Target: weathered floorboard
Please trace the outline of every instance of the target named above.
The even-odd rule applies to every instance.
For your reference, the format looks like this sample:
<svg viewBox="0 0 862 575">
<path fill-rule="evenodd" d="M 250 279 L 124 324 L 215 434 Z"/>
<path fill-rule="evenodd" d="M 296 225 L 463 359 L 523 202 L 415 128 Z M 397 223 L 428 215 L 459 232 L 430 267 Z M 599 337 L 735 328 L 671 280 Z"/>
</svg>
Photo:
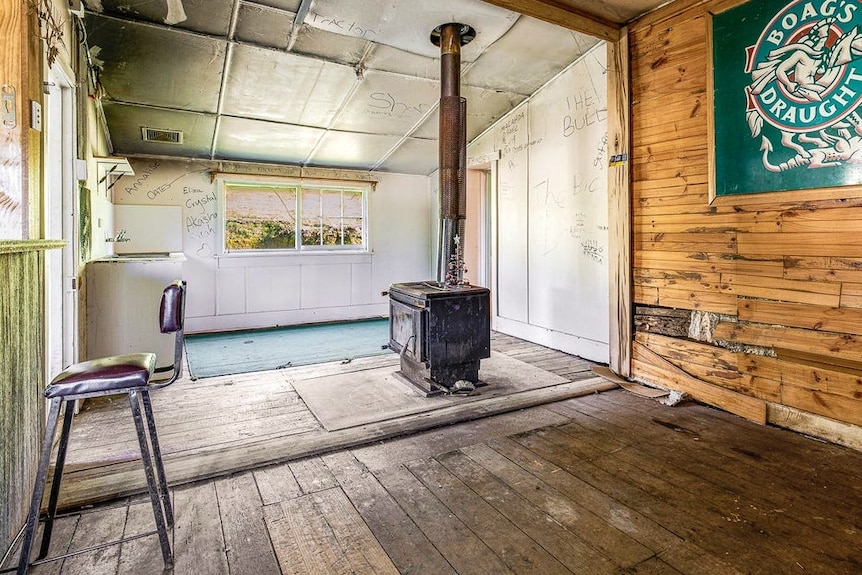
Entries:
<svg viewBox="0 0 862 575">
<path fill-rule="evenodd" d="M 151 395 L 169 480 L 175 485 L 312 456 L 319 453 L 370 442 L 451 423 L 508 412 L 598 389 L 608 383 L 595 379 L 590 371 L 592 362 L 510 336 L 494 332 L 492 348 L 553 373 L 563 373 L 573 382 L 495 399 L 478 400 L 474 405 L 456 403 L 445 410 L 394 419 L 334 432 L 325 431 L 291 386 L 291 381 L 383 367 L 397 368 L 396 354 L 359 359 L 348 364 L 334 363 L 196 380 L 185 378 Z M 145 488 L 135 433 L 126 403 L 110 398 L 88 403 L 76 418 L 67 459 L 61 506 L 74 506 L 141 492 Z M 305 492 L 332 487 L 332 481 L 316 486 L 304 485 L 299 475 L 294 479 Z M 314 463 L 302 462 L 292 471 L 296 474 Z M 306 476 L 316 481 L 325 481 L 312 470 Z M 269 487 L 262 486 L 262 497 Z"/>
<path fill-rule="evenodd" d="M 582 573 L 686 575 L 767 575 L 802 572 L 823 575 L 855 575 L 862 571 L 859 508 L 862 504 L 862 453 L 759 424 L 689 401 L 672 408 L 618 389 L 369 445 L 209 480 L 175 489 L 176 526 L 172 533 L 177 574 L 216 575 L 252 572 L 265 574 L 391 574 Z M 59 551 L 152 529 L 152 515 L 147 497 L 135 497 L 62 519 L 52 547 Z M 153 536 L 32 570 L 34 574 L 159 573 L 162 559 Z"/>
</svg>

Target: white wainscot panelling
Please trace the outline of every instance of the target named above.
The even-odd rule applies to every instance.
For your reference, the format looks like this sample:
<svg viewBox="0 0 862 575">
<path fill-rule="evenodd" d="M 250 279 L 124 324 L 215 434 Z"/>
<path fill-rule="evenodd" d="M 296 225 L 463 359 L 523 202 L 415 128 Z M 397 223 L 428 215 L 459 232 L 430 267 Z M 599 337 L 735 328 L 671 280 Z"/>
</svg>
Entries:
<svg viewBox="0 0 862 575">
<path fill-rule="evenodd" d="M 216 293 L 214 289 L 216 274 L 216 270 L 202 261 L 190 258 L 183 264 L 182 273 L 183 279 L 187 282 L 186 313 L 186 318 L 209 317 L 215 315 L 216 305 Z"/>
<path fill-rule="evenodd" d="M 494 320 L 494 329 L 503 333 L 533 342 L 596 362 L 607 363 L 609 355 L 609 347 L 607 343 L 593 340 L 588 338 L 580 337 L 497 316 Z"/>
<path fill-rule="evenodd" d="M 248 313 L 292 310 L 300 308 L 301 266 L 246 268 L 246 276 L 247 309 Z"/>
<path fill-rule="evenodd" d="M 245 269 L 219 269 L 217 273 L 216 285 L 217 293 L 217 315 L 240 314 L 246 312 L 245 273 Z"/>
<path fill-rule="evenodd" d="M 351 266 L 351 297 L 350 301 L 351 305 L 358 305 L 369 304 L 373 302 L 372 295 L 372 265 L 368 263 L 366 264 L 355 264 Z"/>
<path fill-rule="evenodd" d="M 303 266 L 301 281 L 301 307 L 305 309 L 342 306 L 349 306 L 351 302 L 351 294 L 352 288 L 350 264 L 334 264 L 329 265 Z"/>
</svg>

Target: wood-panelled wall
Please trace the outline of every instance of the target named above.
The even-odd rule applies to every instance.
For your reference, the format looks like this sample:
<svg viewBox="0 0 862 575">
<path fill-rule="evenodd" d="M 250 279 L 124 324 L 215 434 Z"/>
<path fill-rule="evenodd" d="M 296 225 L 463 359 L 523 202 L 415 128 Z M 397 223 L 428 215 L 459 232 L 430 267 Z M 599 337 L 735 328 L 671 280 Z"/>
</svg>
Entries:
<svg viewBox="0 0 862 575">
<path fill-rule="evenodd" d="M 857 426 L 862 425 L 862 186 L 717 198 L 710 204 L 708 188 L 708 11 L 728 2 L 680 0 L 630 25 L 632 104 L 633 299 L 638 309 L 665 308 L 694 311 L 690 333 L 662 333 L 636 318 L 632 376 L 687 391 L 697 398 L 761 422 L 766 420 L 767 404 L 777 404 Z"/>
<path fill-rule="evenodd" d="M 43 428 L 44 400 L 41 393 L 44 388 L 43 373 L 43 264 L 44 256 L 42 251 L 24 251 L 5 254 L 0 248 L 0 358 L 0 510 L 0 555 L 10 544 L 25 521 L 35 474 Z"/>
</svg>

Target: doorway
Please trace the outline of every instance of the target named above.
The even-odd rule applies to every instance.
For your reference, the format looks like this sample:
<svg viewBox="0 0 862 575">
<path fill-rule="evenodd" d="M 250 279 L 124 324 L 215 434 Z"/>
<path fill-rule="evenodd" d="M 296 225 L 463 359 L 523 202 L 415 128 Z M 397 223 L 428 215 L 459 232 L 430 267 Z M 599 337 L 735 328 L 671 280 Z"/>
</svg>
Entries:
<svg viewBox="0 0 862 575">
<path fill-rule="evenodd" d="M 46 338 L 46 376 L 48 380 L 78 359 L 77 273 L 78 269 L 77 249 L 75 151 L 75 91 L 70 76 L 56 66 L 50 69 L 45 89 L 44 130 L 45 153 L 44 158 L 44 238 L 49 239 L 61 239 L 67 242 L 63 250 L 51 250 L 46 253 L 45 266 Z"/>
<path fill-rule="evenodd" d="M 467 170 L 465 236 L 463 254 L 466 270 L 465 276 L 472 284 L 490 288 L 489 230 L 488 220 L 490 212 L 488 208 L 490 193 L 490 170 L 478 168 Z"/>
</svg>

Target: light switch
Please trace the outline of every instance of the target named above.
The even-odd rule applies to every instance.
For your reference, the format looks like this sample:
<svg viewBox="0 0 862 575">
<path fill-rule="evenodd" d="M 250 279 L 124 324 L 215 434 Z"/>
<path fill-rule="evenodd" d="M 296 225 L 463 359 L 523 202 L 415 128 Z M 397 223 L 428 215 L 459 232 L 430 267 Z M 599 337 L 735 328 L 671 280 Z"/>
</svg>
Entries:
<svg viewBox="0 0 862 575">
<path fill-rule="evenodd" d="M 86 181 L 88 177 L 88 168 L 86 160 L 79 159 L 75 159 L 75 169 L 76 179 L 80 181 Z"/>
<path fill-rule="evenodd" d="M 36 101 L 31 101 L 31 128 L 38 131 L 42 131 L 42 107 L 40 103 Z"/>
</svg>

